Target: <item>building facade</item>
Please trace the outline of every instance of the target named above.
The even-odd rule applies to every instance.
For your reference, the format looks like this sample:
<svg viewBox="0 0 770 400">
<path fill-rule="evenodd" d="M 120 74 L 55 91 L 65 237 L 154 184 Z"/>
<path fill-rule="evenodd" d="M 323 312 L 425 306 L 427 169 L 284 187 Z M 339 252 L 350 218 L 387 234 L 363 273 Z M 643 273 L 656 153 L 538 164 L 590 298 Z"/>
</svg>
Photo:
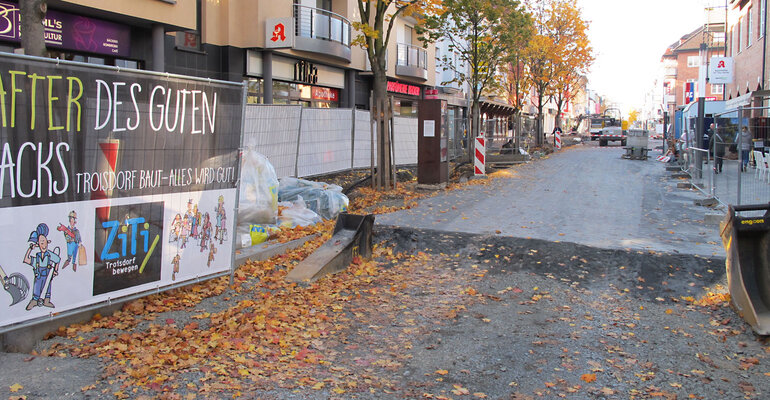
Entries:
<svg viewBox="0 0 770 400">
<path fill-rule="evenodd" d="M 683 36 L 667 48 L 661 59 L 663 69 L 662 86 L 662 97 L 665 103 L 664 110 L 673 115 L 676 109 L 683 107 L 695 101 L 701 96 L 708 100 L 724 100 L 724 86 L 706 83 L 706 88 L 699 87 L 699 79 L 700 67 L 706 63 L 712 56 L 723 56 L 725 49 L 724 23 L 705 24 L 705 25 Z M 705 44 L 705 54 L 700 48 Z"/>
<path fill-rule="evenodd" d="M 767 88 L 769 76 L 768 72 L 767 53 L 768 48 L 767 37 L 767 0 L 730 0 L 728 8 L 728 31 L 727 56 L 732 57 L 734 66 L 733 83 L 725 85 L 726 100 L 732 100 L 731 105 L 747 105 L 756 106 L 767 105 L 766 97 L 752 95 L 758 94 Z"/>
<path fill-rule="evenodd" d="M 51 57 L 130 68 L 136 68 L 248 83 L 248 101 L 253 103 L 292 104 L 323 108 L 368 108 L 372 77 L 365 52 L 352 42 L 358 34 L 352 25 L 360 19 L 356 0 L 222 0 L 214 1 L 192 0 L 141 0 L 121 1 L 77 0 L 48 0 L 48 13 L 45 21 L 47 46 Z M 425 89 L 436 87 L 434 46 L 425 46 L 419 41 L 415 28 L 417 21 L 411 17 L 398 17 L 388 49 L 388 89 L 394 95 L 397 115 L 416 116 L 417 100 L 424 97 Z M 0 0 L 0 11 L 6 11 L 7 32 L 17 32 L 20 19 L 17 2 Z M 0 36 L 0 51 L 17 51 L 20 45 L 17 35 Z"/>
</svg>

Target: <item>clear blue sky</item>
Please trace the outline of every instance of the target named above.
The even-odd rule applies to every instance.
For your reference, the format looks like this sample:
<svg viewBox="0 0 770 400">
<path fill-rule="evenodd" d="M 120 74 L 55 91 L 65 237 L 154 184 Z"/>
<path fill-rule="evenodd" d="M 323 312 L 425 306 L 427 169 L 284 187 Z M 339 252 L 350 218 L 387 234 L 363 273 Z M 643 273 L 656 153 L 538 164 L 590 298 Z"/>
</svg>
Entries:
<svg viewBox="0 0 770 400">
<path fill-rule="evenodd" d="M 668 46 L 705 23 L 705 7 L 712 4 L 714 0 L 578 0 L 578 6 L 582 8 L 584 18 L 590 22 L 589 37 L 595 52 L 596 60 L 589 75 L 589 88 L 617 102 L 625 114 L 632 108 L 642 108 L 645 92 L 651 87 L 662 55 Z"/>
</svg>

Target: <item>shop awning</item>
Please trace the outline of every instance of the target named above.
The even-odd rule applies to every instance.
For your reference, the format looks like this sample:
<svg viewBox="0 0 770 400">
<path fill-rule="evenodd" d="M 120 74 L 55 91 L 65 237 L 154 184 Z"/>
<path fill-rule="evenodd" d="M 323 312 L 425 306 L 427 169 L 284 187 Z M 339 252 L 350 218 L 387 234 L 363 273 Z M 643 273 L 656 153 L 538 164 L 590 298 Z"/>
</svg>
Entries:
<svg viewBox="0 0 770 400">
<path fill-rule="evenodd" d="M 490 116 L 501 117 L 507 117 L 512 116 L 515 112 L 514 107 L 505 103 L 500 102 L 488 99 L 485 99 L 480 101 L 480 110 L 482 114 L 486 114 Z"/>
</svg>

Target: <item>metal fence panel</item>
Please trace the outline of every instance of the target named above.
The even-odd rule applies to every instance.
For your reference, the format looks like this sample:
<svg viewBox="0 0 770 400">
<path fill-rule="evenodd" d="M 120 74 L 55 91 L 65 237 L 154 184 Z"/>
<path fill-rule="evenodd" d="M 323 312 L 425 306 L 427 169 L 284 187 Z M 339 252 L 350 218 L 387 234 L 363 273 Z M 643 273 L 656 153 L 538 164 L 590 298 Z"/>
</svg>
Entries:
<svg viewBox="0 0 770 400">
<path fill-rule="evenodd" d="M 687 165 L 693 179 L 704 192 L 713 196 L 723 203 L 735 205 L 760 204 L 770 202 L 770 173 L 765 169 L 767 164 L 763 161 L 768 153 L 768 118 L 762 115 L 767 115 L 768 108 L 744 108 L 715 115 L 716 135 L 709 141 L 708 158 L 705 151 L 701 151 L 703 161 L 699 167 L 696 157 L 688 150 Z M 741 138 L 740 132 L 746 132 L 743 137 L 748 139 L 744 148 Z M 696 179 L 700 171 L 702 178 Z"/>
<path fill-rule="evenodd" d="M 369 111 L 355 110 L 355 129 L 353 151 L 353 168 L 367 168 L 371 166 L 372 132 L 372 126 Z M 375 153 L 377 146 L 375 139 L 374 144 Z M 375 155 L 374 162 L 376 166 L 377 160 Z"/>
<path fill-rule="evenodd" d="M 418 118 L 397 117 L 393 117 L 394 133 L 394 144 L 395 163 L 398 165 L 408 165 L 417 164 L 417 158 L 418 150 L 417 146 L 418 138 Z"/>
<path fill-rule="evenodd" d="M 323 109 L 305 108 L 302 114 L 301 129 L 298 162 L 298 175 L 302 177 L 325 174 L 350 169 L 352 149 L 352 112 L 348 109 Z"/>
<path fill-rule="evenodd" d="M 255 149 L 269 159 L 279 177 L 295 175 L 295 169 L 298 135 L 300 124 L 300 116 L 303 110 L 301 106 L 277 105 L 246 105 L 243 146 Z"/>
</svg>

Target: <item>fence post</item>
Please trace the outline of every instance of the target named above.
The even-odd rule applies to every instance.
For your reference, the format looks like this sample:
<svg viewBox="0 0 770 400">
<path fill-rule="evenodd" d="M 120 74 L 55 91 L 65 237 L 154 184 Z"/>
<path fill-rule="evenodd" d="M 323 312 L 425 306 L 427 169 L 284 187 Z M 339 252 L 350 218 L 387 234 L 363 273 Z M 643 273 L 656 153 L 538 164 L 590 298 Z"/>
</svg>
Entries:
<svg viewBox="0 0 770 400">
<path fill-rule="evenodd" d="M 298 161 L 300 149 L 301 137 L 302 126 L 303 106 L 298 106 L 300 107 L 299 120 L 297 134 L 297 143 L 295 157 L 295 167 L 294 176 L 299 179 L 298 172 Z"/>
<path fill-rule="evenodd" d="M 354 169 L 355 142 L 356 124 L 356 110 L 354 105 L 351 111 L 352 111 L 351 136 L 351 152 L 350 171 L 352 172 Z"/>
<path fill-rule="evenodd" d="M 742 178 L 742 175 L 739 168 L 738 182 L 737 185 L 737 205 L 741 205 Z M 743 106 L 738 106 L 738 136 L 742 130 L 743 124 Z M 739 147 L 738 150 L 740 155 L 741 153 L 741 157 L 739 157 L 739 163 L 742 163 L 742 152 Z"/>
</svg>

